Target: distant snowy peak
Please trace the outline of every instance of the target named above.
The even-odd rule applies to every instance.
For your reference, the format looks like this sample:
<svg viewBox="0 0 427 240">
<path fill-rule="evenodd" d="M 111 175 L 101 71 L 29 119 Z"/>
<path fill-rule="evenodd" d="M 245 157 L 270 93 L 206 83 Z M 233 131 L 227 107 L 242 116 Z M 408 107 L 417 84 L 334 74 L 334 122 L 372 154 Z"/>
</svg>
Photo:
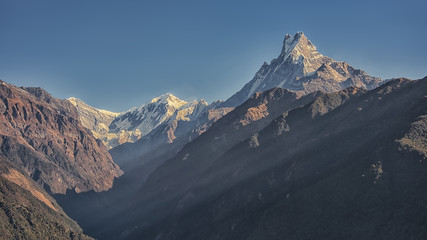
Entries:
<svg viewBox="0 0 427 240">
<path fill-rule="evenodd" d="M 280 87 L 289 90 L 305 94 L 315 91 L 331 92 L 340 90 L 346 87 L 355 85 L 369 89 L 376 87 L 381 81 L 381 79 L 372 77 L 360 70 L 356 70 L 344 62 L 340 62 L 319 53 L 314 45 L 301 31 L 292 36 L 288 34 L 284 38 L 282 51 L 278 57 L 270 62 L 270 64 L 264 63 L 252 80 L 245 85 L 242 89 L 227 100 L 220 106 L 227 107 L 229 106 L 234 107 L 239 105 L 251 97 L 254 93 L 266 91 L 275 87 Z"/>
<path fill-rule="evenodd" d="M 144 113 L 153 108 L 158 108 L 158 106 L 168 106 L 169 113 L 171 113 L 169 115 L 173 114 L 174 111 L 178 109 L 182 106 L 188 103 L 189 102 L 184 101 L 173 95 L 169 93 L 167 93 L 155 98 L 153 98 L 150 102 L 140 105 L 142 106 L 132 108 L 122 113 L 121 116 L 126 115 L 130 113 L 134 114 L 138 114 L 142 117 Z M 172 113 L 169 112 L 172 111 Z"/>
<path fill-rule="evenodd" d="M 79 114 L 79 116 L 83 126 L 93 131 L 98 131 L 98 128 L 106 129 L 108 126 L 120 113 L 113 112 L 96 108 L 89 105 L 79 99 L 74 97 L 69 97 L 71 98 L 66 99 L 73 104 L 76 108 Z"/>
<path fill-rule="evenodd" d="M 208 104 L 204 100 L 188 102 L 180 99 L 172 94 L 168 93 L 152 99 L 150 102 L 144 104 L 139 107 L 131 109 L 121 114 L 109 126 L 111 132 L 130 131 L 139 131 L 141 137 L 147 134 L 160 125 L 165 122 L 175 121 L 190 121 L 199 115 Z"/>
<path fill-rule="evenodd" d="M 91 130 L 95 138 L 99 139 L 110 149 L 127 142 L 134 142 L 140 139 L 158 127 L 163 124 L 170 124 L 175 125 L 180 121 L 192 121 L 198 118 L 207 110 L 214 107 L 203 100 L 197 101 L 196 100 L 188 102 L 180 99 L 170 93 L 166 93 L 149 101 L 141 106 L 132 108 L 122 113 L 116 113 L 95 108 L 85 103 L 80 99 L 72 97 L 68 99 L 77 109 L 83 126 Z"/>
<path fill-rule="evenodd" d="M 187 103 L 186 101 L 182 100 L 175 96 L 170 93 L 165 93 L 167 94 L 163 94 L 158 97 L 152 99 L 151 102 L 152 103 L 167 103 L 171 105 L 175 105 L 179 107 L 178 105 L 182 106 L 183 105 Z"/>
</svg>

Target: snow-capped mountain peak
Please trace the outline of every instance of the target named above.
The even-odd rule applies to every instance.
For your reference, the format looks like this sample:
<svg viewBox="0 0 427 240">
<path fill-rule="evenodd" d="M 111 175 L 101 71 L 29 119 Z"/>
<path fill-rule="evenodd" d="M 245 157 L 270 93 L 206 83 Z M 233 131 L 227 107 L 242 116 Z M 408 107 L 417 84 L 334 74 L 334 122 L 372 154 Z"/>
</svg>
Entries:
<svg viewBox="0 0 427 240">
<path fill-rule="evenodd" d="M 288 34 L 284 38 L 282 51 L 278 57 L 270 62 L 270 64 L 264 63 L 251 81 L 247 83 L 244 87 L 225 102 L 221 106 L 238 106 L 249 98 L 255 93 L 265 91 L 275 87 L 280 87 L 303 94 L 318 91 L 328 92 L 337 91 L 347 87 L 355 85 L 369 89 L 378 86 L 381 79 L 372 77 L 361 71 L 350 67 L 321 54 L 317 50 L 313 43 L 305 36 L 303 32 L 299 32 L 292 36 Z"/>
<path fill-rule="evenodd" d="M 286 54 L 290 54 L 290 53 L 300 41 L 301 40 L 305 38 L 306 39 L 307 39 L 303 33 L 301 32 L 299 32 L 293 36 L 286 34 L 283 42 L 282 53 Z"/>
<path fill-rule="evenodd" d="M 178 108 L 188 103 L 187 101 L 182 100 L 170 93 L 165 93 L 167 94 L 163 94 L 158 97 L 152 99 L 150 103 L 161 103 L 165 104 L 165 103 L 175 107 L 176 108 Z"/>
<path fill-rule="evenodd" d="M 141 133 L 141 136 L 143 136 L 150 132 L 153 129 L 168 119 L 174 114 L 176 110 L 188 103 L 185 101 L 180 99 L 169 93 L 168 93 L 152 99 L 150 102 L 144 104 L 139 107 L 130 109 L 119 116 L 112 122 L 110 126 L 110 130 L 114 132 L 119 132 L 123 130 L 128 131 L 133 131 L 138 129 Z"/>
<path fill-rule="evenodd" d="M 282 61 L 291 61 L 292 63 L 301 65 L 303 68 L 303 75 L 305 76 L 314 73 L 322 64 L 333 61 L 333 59 L 324 56 L 318 52 L 316 46 L 305 36 L 303 32 L 298 32 L 293 36 L 286 34 L 284 39 L 282 51 L 278 58 Z"/>
</svg>

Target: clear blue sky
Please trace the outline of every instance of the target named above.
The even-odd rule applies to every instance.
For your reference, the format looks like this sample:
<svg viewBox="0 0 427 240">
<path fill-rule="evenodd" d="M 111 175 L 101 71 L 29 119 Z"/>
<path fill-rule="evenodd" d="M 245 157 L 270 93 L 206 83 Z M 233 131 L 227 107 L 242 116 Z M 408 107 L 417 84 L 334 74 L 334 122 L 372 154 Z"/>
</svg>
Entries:
<svg viewBox="0 0 427 240">
<path fill-rule="evenodd" d="M 110 1 L 80 0 L 66 1 L 58 0 L 46 1 L 0 0 L 0 78 L 19 86 L 41 86 L 59 98 L 77 96 L 93 106 L 115 111 L 123 111 L 133 106 L 137 106 L 162 93 L 170 92 L 186 100 L 203 98 L 209 101 L 228 98 L 250 80 L 264 61 L 269 62 L 280 53 L 284 34 L 302 31 L 316 45 L 320 52 L 337 60 L 343 60 L 380 78 L 405 77 L 416 79 L 427 75 L 427 0 L 387 1 L 267 1 L 217 1 L 211 0 L 183 1 Z"/>
</svg>

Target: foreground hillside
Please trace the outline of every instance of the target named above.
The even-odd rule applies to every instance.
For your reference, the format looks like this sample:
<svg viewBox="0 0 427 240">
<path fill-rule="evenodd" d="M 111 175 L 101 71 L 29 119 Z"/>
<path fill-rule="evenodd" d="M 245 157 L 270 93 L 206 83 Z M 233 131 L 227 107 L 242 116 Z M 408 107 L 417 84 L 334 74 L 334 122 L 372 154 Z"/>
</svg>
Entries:
<svg viewBox="0 0 427 240">
<path fill-rule="evenodd" d="M 65 214 L 59 205 L 36 183 L 31 179 L 27 177 L 0 155 L 0 239 L 26 239 L 30 240 L 39 239 L 92 239 L 82 233 L 81 228 Z"/>
<path fill-rule="evenodd" d="M 197 147 L 191 148 L 203 135 L 151 174 L 138 193 L 134 196 L 128 209 L 118 215 L 104 229 L 98 229 L 98 236 L 103 239 L 320 239 L 423 239 L 427 237 L 427 213 L 425 209 L 427 194 L 426 138 L 427 92 L 427 78 L 417 81 L 398 79 L 370 91 L 352 88 L 340 92 L 325 94 L 303 107 L 285 112 L 267 126 L 214 159 L 202 155 Z M 205 163 L 208 167 L 198 172 Z M 183 171 L 182 164 L 189 171 Z"/>
</svg>

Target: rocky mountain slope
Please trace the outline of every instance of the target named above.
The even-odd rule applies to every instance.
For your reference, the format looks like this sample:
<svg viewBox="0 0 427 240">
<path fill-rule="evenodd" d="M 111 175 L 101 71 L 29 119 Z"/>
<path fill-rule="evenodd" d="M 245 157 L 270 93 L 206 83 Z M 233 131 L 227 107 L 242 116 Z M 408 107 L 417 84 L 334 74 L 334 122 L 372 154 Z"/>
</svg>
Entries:
<svg viewBox="0 0 427 240">
<path fill-rule="evenodd" d="M 112 187 L 114 179 L 123 173 L 113 161 L 106 148 L 101 141 L 95 139 L 89 130 L 82 126 L 77 110 L 69 101 L 56 99 L 41 88 L 19 88 L 10 84 L 0 81 L 0 139 L 0 152 L 11 162 L 21 169 L 42 186 L 53 193 L 64 193 L 68 190 L 79 192 L 92 190 L 99 191 L 104 191 Z"/>
<path fill-rule="evenodd" d="M 104 110 L 98 109 L 87 104 L 81 100 L 77 98 L 72 97 L 67 99 L 69 101 L 75 106 L 78 112 L 82 125 L 87 128 L 90 129 L 94 137 L 101 140 L 107 147 L 109 150 L 112 147 L 111 142 L 116 142 L 124 141 L 119 139 L 121 137 L 116 134 L 109 133 L 109 126 L 111 123 L 120 113 L 117 113 Z M 115 139 L 118 138 L 118 140 Z"/>
<path fill-rule="evenodd" d="M 361 70 L 355 69 L 346 63 L 342 62 L 336 61 L 319 53 L 316 48 L 306 36 L 301 31 L 293 36 L 287 35 L 285 37 L 282 50 L 280 54 L 277 58 L 272 60 L 270 64 L 264 63 L 253 79 L 249 82 L 238 92 L 224 102 L 223 106 L 238 106 L 249 98 L 255 93 L 265 91 L 275 87 L 279 87 L 294 91 L 300 94 L 305 94 L 316 91 L 331 92 L 337 91 L 352 86 L 356 86 L 361 88 L 372 89 L 376 87 L 381 83 L 381 79 L 370 76 Z"/>
<path fill-rule="evenodd" d="M 216 239 L 314 239 L 401 239 L 405 238 L 422 239 L 426 237 L 426 212 L 421 210 L 425 207 L 427 192 L 424 187 L 427 185 L 425 155 L 414 147 L 403 148 L 402 140 L 409 136 L 411 142 L 418 142 L 418 149 L 427 147 L 421 141 L 427 137 L 424 118 L 427 113 L 427 78 L 417 82 L 401 79 L 393 81 L 379 88 L 350 99 L 337 107 L 324 111 L 328 105 L 341 99 L 328 96 L 302 108 L 283 115 L 258 134 L 256 147 L 252 148 L 254 139 L 247 139 L 217 160 L 199 181 L 204 183 L 191 190 L 193 199 L 182 198 L 188 202 L 199 198 L 206 194 L 203 202 L 176 219 L 170 220 L 175 224 L 167 225 L 163 232 L 157 229 L 158 239 Z M 220 179 L 225 188 L 217 195 L 204 184 L 219 183 Z M 283 125 L 288 130 L 283 133 Z"/>
<path fill-rule="evenodd" d="M 302 107 L 287 111 L 245 140 L 234 144 L 223 153 L 209 158 L 215 151 L 215 144 L 205 156 L 197 143 L 214 130 L 214 125 L 206 132 L 151 174 L 138 193 L 133 197 L 128 209 L 115 217 L 105 231 L 98 229 L 99 236 L 106 239 L 297 239 L 327 238 L 332 239 L 352 239 L 371 238 L 380 239 L 425 238 L 426 212 L 422 210 L 426 203 L 427 168 L 425 164 L 426 134 L 427 78 L 417 81 L 399 79 L 391 81 L 371 91 L 353 87 L 340 92 L 324 94 Z M 231 113 L 219 120 L 217 124 L 223 123 Z"/>
</svg>

